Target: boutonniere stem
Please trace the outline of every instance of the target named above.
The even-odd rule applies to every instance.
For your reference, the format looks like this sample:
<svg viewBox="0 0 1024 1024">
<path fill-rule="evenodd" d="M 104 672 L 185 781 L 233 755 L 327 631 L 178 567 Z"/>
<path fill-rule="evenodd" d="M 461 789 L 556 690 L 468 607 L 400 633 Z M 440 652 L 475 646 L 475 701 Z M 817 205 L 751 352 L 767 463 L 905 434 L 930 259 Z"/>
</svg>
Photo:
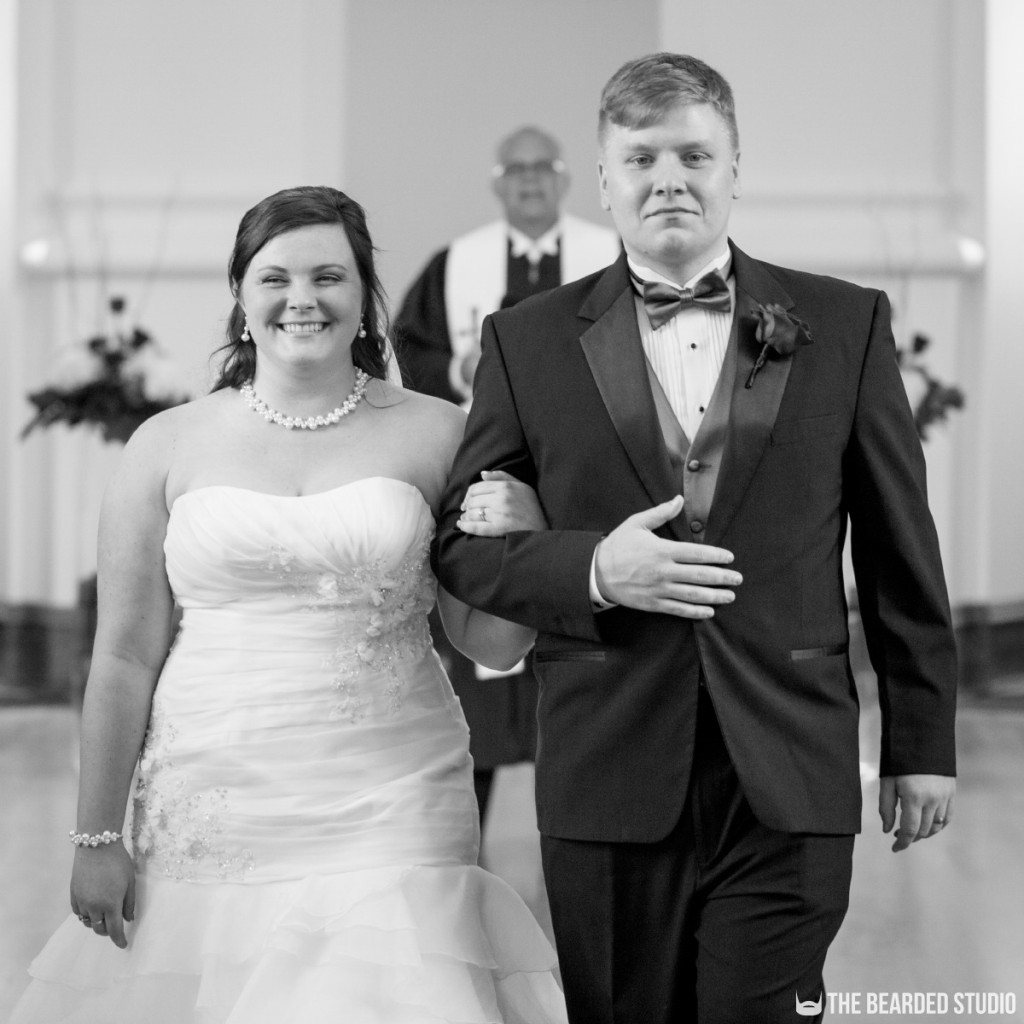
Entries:
<svg viewBox="0 0 1024 1024">
<path fill-rule="evenodd" d="M 771 350 L 780 357 L 791 357 L 799 346 L 811 344 L 813 340 L 808 325 L 776 303 L 764 304 L 758 303 L 751 316 L 755 323 L 755 337 L 761 348 L 745 385 L 746 390 L 752 388 L 757 374 L 764 365 Z"/>
</svg>

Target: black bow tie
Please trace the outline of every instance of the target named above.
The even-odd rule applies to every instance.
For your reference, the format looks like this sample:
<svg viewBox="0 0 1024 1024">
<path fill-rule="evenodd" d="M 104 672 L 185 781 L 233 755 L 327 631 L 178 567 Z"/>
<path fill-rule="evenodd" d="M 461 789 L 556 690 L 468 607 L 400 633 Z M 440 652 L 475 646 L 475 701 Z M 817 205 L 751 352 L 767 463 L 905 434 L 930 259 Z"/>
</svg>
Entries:
<svg viewBox="0 0 1024 1024">
<path fill-rule="evenodd" d="M 645 309 L 652 328 L 657 329 L 672 318 L 681 308 L 692 305 L 727 313 L 731 311 L 731 298 L 727 284 L 719 272 L 711 271 L 698 280 L 692 288 L 679 289 L 671 285 L 659 282 L 640 281 Z"/>
</svg>

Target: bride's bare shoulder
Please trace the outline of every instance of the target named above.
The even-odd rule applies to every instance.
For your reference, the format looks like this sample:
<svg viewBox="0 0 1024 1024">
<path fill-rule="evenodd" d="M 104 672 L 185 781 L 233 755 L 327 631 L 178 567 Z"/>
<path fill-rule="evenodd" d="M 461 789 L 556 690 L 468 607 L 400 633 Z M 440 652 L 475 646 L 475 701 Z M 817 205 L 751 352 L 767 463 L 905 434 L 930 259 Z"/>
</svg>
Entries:
<svg viewBox="0 0 1024 1024">
<path fill-rule="evenodd" d="M 132 434 L 125 448 L 125 453 L 129 461 L 149 463 L 156 466 L 169 465 L 173 458 L 197 443 L 209 444 L 211 438 L 217 437 L 219 426 L 229 414 L 233 399 L 237 401 L 237 395 L 229 390 L 209 394 L 163 411 L 147 419 Z"/>
<path fill-rule="evenodd" d="M 195 430 L 209 429 L 229 411 L 232 405 L 239 401 L 237 394 L 233 389 L 224 389 L 200 397 L 161 412 L 146 420 L 133 435 L 133 441 L 136 437 L 148 443 L 165 443 L 172 438 L 190 433 Z"/>
<path fill-rule="evenodd" d="M 386 409 L 396 420 L 411 429 L 420 430 L 461 438 L 465 426 L 466 414 L 461 408 L 447 401 L 423 394 L 386 382 L 378 382 L 378 396 L 367 395 L 372 404 L 378 404 L 378 408 Z M 380 399 L 379 403 L 374 402 L 375 397 Z"/>
</svg>

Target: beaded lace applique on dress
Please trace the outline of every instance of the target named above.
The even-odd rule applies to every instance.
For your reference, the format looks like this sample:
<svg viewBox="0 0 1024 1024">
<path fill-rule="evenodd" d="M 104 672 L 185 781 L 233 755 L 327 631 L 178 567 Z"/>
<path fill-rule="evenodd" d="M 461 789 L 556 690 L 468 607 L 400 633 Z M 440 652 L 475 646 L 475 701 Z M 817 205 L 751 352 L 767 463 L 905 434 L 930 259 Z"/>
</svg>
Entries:
<svg viewBox="0 0 1024 1024">
<path fill-rule="evenodd" d="M 149 728 L 140 758 L 133 807 L 132 841 L 135 857 L 148 861 L 160 872 L 180 880 L 194 880 L 199 869 L 214 870 L 225 880 L 238 878 L 254 868 L 253 853 L 247 849 L 232 849 L 218 842 L 223 820 L 229 811 L 229 792 L 225 787 L 187 794 L 188 779 L 186 773 L 177 768 L 168 751 L 176 739 L 176 731 L 163 713 L 158 701 L 154 699 Z"/>
<path fill-rule="evenodd" d="M 302 601 L 307 614 L 333 615 L 337 633 L 334 648 L 324 659 L 324 666 L 332 671 L 332 685 L 340 697 L 331 709 L 330 718 L 355 723 L 380 709 L 395 714 L 402 706 L 401 663 L 422 657 L 432 647 L 426 616 L 436 600 L 436 585 L 428 568 L 430 534 L 396 566 L 381 558 L 338 572 L 310 572 L 295 567 L 296 556 L 276 544 L 269 554 L 265 568 L 290 585 L 292 596 Z M 375 697 L 384 697 L 384 708 L 375 707 Z M 379 676 L 388 677 L 382 688 Z"/>
</svg>

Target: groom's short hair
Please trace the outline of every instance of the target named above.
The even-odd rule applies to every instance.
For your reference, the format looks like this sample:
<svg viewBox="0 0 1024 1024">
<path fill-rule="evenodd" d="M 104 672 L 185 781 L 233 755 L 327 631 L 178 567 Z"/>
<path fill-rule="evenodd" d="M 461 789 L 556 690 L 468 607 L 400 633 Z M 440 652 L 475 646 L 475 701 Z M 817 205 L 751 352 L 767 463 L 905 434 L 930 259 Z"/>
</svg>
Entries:
<svg viewBox="0 0 1024 1024">
<path fill-rule="evenodd" d="M 724 77 L 704 62 L 691 56 L 661 51 L 632 60 L 621 66 L 606 84 L 601 95 L 598 129 L 598 141 L 603 145 L 610 124 L 633 129 L 645 128 L 655 124 L 677 105 L 706 103 L 712 106 L 724 120 L 735 151 L 740 148 L 732 88 Z"/>
</svg>

